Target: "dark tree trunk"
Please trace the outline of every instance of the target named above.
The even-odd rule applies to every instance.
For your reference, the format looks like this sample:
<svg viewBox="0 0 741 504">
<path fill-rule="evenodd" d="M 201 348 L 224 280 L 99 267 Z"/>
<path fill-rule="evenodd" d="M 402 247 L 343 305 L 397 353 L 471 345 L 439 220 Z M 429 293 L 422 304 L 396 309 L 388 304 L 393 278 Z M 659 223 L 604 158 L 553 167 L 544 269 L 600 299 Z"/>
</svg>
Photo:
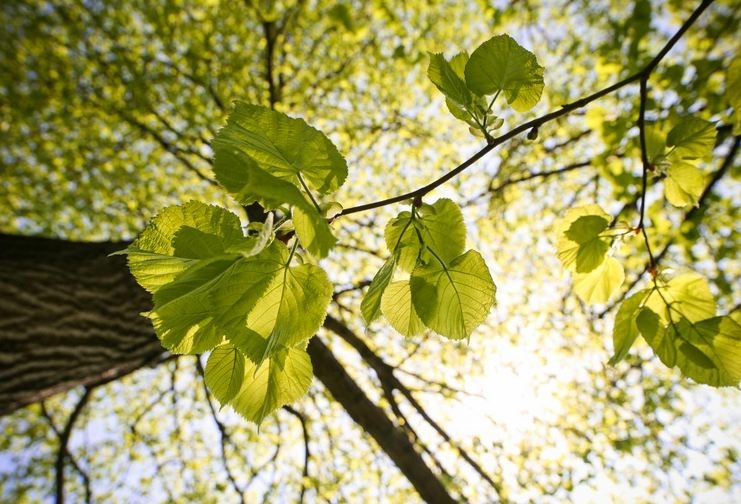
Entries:
<svg viewBox="0 0 741 504">
<path fill-rule="evenodd" d="M 150 308 L 150 296 L 131 278 L 122 256 L 108 257 L 111 252 L 125 248 L 126 243 L 81 243 L 50 239 L 6 235 L 0 234 L 0 416 L 33 402 L 80 385 L 89 385 L 110 381 L 151 363 L 158 363 L 164 351 L 153 332 L 151 322 L 138 314 Z M 328 348 L 315 337 L 308 348 L 317 377 L 360 427 L 376 441 L 425 500 L 432 502 L 454 502 L 445 488 L 404 433 L 380 408 L 373 404 L 347 373 Z"/>
<path fill-rule="evenodd" d="M 163 349 L 153 334 L 150 322 L 138 313 L 148 310 L 149 296 L 135 282 L 126 269 L 124 257 L 106 257 L 109 253 L 126 247 L 121 243 L 80 243 L 40 238 L 0 235 L 0 416 L 18 408 L 80 385 L 88 385 L 112 380 L 157 360 L 163 353 Z"/>
</svg>

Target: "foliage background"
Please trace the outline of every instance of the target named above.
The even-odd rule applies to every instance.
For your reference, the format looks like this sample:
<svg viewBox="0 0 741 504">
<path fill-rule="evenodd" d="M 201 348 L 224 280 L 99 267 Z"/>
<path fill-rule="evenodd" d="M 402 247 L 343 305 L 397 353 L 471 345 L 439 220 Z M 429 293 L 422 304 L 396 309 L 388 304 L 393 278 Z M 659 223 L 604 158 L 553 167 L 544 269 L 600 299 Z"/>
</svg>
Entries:
<svg viewBox="0 0 741 504">
<path fill-rule="evenodd" d="M 250 3 L 128 1 L 122 4 L 85 1 L 7 2 L 0 9 L 0 176 L 0 231 L 89 241 L 131 239 L 161 207 L 192 199 L 227 204 L 228 198 L 211 182 L 209 141 L 224 122 L 233 99 L 262 103 L 303 118 L 329 135 L 348 160 L 351 175 L 337 198 L 346 207 L 412 190 L 445 173 L 481 145 L 445 111 L 444 101 L 426 78 L 427 51 L 451 53 L 476 46 L 496 33 L 508 33 L 537 55 L 547 74 L 544 98 L 528 115 L 504 116 L 507 129 L 641 69 L 686 18 L 692 7 L 682 2 L 514 2 L 277 2 L 272 11 Z M 467 501 L 486 502 L 498 496 L 515 501 L 688 501 L 693 495 L 710 502 L 741 500 L 739 453 L 741 413 L 737 392 L 697 386 L 662 366 L 644 344 L 615 368 L 607 367 L 613 312 L 580 305 L 554 253 L 552 226 L 567 207 L 595 202 L 633 222 L 641 169 L 637 140 L 637 85 L 542 128 L 536 141 L 516 138 L 435 193 L 464 204 L 470 245 L 482 251 L 498 287 L 498 305 L 468 346 L 432 337 L 405 340 L 380 322 L 366 330 L 359 315 L 360 289 L 386 257 L 381 231 L 398 206 L 342 218 L 337 228 L 340 246 L 324 263 L 338 292 L 329 313 L 347 323 L 397 374 L 458 445 L 477 460 L 495 484 L 493 489 L 402 397 L 384 395 L 382 384 L 353 349 L 332 333 L 321 334 L 369 396 L 397 420 L 393 398 L 450 487 Z M 86 477 L 93 501 L 222 501 L 236 498 L 235 486 L 246 493 L 246 500 L 408 501 L 419 498 L 397 470 L 316 382 L 305 400 L 269 418 L 258 432 L 227 410 L 212 410 L 193 358 L 179 358 L 96 389 L 69 443 L 79 472 L 70 468 L 67 491 L 84 500 Z M 720 139 L 715 158 L 703 168 L 709 173 L 717 170 L 732 145 L 725 73 L 737 48 L 738 4 L 716 1 L 651 77 L 651 118 L 687 113 L 718 122 Z M 662 266 L 700 271 L 710 278 L 723 313 L 738 308 L 738 164 L 734 163 L 690 221 L 664 203 L 659 182 L 649 192 L 651 236 L 658 250 L 668 247 Z M 74 391 L 0 419 L 5 435 L 0 441 L 0 494 L 6 500 L 40 500 L 51 496 L 57 437 L 48 419 L 59 429 L 82 392 Z M 623 260 L 631 282 L 647 263 L 639 243 L 628 244 Z M 304 474 L 305 434 L 311 456 Z"/>
</svg>

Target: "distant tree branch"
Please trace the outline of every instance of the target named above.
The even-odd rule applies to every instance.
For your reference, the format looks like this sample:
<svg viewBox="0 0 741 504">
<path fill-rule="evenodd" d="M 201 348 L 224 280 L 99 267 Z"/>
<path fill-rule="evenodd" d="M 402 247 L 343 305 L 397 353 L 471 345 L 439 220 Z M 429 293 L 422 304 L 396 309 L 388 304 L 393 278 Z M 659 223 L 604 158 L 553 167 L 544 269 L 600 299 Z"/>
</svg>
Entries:
<svg viewBox="0 0 741 504">
<path fill-rule="evenodd" d="M 304 448 L 304 463 L 303 467 L 301 489 L 299 498 L 299 502 L 303 504 L 306 490 L 306 481 L 309 476 L 309 464 L 311 456 L 310 448 L 309 444 L 310 440 L 309 432 L 307 426 L 307 421 L 304 415 L 289 405 L 284 405 L 283 409 L 288 412 L 299 420 L 302 429 Z"/>
<path fill-rule="evenodd" d="M 226 450 L 227 443 L 234 445 L 229 434 L 226 429 L 225 425 L 221 422 L 211 401 L 211 393 L 206 385 L 204 368 L 201 363 L 200 358 L 196 357 L 196 367 L 197 371 L 201 377 L 201 382 L 203 386 L 206 401 L 213 420 L 220 436 L 220 443 L 222 463 L 224 467 L 227 477 L 232 487 L 239 497 L 241 502 L 245 504 L 244 491 L 238 484 L 229 466 Z"/>
<path fill-rule="evenodd" d="M 56 504 L 63 504 L 65 500 L 64 479 L 65 459 L 69 456 L 68 449 L 68 444 L 76 421 L 83 409 L 90 399 L 93 388 L 85 386 L 84 391 L 67 420 L 66 424 L 59 437 L 59 444 L 55 464 L 55 500 Z"/>
</svg>

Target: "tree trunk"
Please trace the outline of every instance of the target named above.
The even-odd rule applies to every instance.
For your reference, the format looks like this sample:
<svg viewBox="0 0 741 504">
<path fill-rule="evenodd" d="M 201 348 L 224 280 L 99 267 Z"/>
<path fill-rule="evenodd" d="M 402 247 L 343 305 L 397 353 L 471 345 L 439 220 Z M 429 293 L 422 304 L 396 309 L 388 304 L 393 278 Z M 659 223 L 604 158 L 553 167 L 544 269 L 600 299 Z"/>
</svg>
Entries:
<svg viewBox="0 0 741 504">
<path fill-rule="evenodd" d="M 150 296 L 131 278 L 122 256 L 107 257 L 112 252 L 125 248 L 127 243 L 84 243 L 0 234 L 0 416 L 73 387 L 110 381 L 160 359 L 164 351 L 153 332 L 150 321 L 138 314 L 150 308 Z M 372 403 L 322 342 L 314 337 L 308 348 L 317 377 L 360 427 L 376 441 L 425 500 L 432 502 L 454 502 L 445 488 L 401 429 L 397 427 L 381 409 Z"/>
<path fill-rule="evenodd" d="M 149 295 L 139 287 L 128 272 L 123 257 L 106 257 L 109 253 L 126 247 L 124 243 L 83 243 L 0 234 L 0 415 L 77 386 L 110 381 L 157 360 L 164 351 L 152 332 L 151 323 L 138 314 L 149 309 Z"/>
</svg>

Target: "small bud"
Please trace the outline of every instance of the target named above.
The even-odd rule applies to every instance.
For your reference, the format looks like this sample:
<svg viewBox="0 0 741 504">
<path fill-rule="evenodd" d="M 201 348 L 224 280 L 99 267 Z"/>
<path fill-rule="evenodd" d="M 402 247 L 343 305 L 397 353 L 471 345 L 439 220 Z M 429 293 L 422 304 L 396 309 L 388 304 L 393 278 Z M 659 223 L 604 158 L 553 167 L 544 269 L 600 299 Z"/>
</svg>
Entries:
<svg viewBox="0 0 741 504">
<path fill-rule="evenodd" d="M 529 131 L 527 135 L 527 139 L 532 140 L 533 140 L 537 139 L 538 135 L 538 126 L 534 127 Z"/>
</svg>

